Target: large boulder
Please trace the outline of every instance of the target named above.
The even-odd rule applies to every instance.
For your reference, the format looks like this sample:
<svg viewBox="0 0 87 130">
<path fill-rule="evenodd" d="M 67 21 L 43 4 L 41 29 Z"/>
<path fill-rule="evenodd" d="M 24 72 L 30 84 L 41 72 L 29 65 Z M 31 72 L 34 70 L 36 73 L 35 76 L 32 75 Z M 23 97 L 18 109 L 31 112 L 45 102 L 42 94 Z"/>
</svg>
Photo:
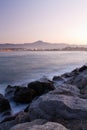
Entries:
<svg viewBox="0 0 87 130">
<path fill-rule="evenodd" d="M 31 89 L 32 89 L 36 92 L 36 96 L 39 96 L 50 91 L 54 90 L 56 88 L 52 85 L 54 84 L 50 81 L 48 82 L 34 81 L 36 82 L 32 82 L 28 84 L 28 88 Z"/>
<path fill-rule="evenodd" d="M 36 120 L 32 122 L 19 124 L 15 126 L 12 128 L 10 129 L 13 130 L 69 130 L 66 128 L 62 125 L 58 123 L 51 122 L 47 122 L 47 124 L 45 120 Z"/>
<path fill-rule="evenodd" d="M 67 95 L 74 96 L 80 96 L 80 91 L 75 85 L 65 84 L 67 83 L 61 85 L 57 84 L 59 85 L 56 84 L 56 89 L 53 91 L 49 93 L 58 94 L 63 94 L 69 96 Z"/>
<path fill-rule="evenodd" d="M 36 95 L 35 91 L 32 89 L 30 89 L 26 87 L 18 86 L 14 86 L 8 85 L 6 89 L 5 90 L 5 97 L 9 100 L 14 100 L 15 102 L 22 103 L 27 103 L 31 102 Z"/>
<path fill-rule="evenodd" d="M 35 81 L 28 84 L 28 87 L 16 86 L 14 86 L 8 85 L 6 89 L 5 90 L 5 97 L 9 100 L 14 100 L 15 102 L 22 103 L 30 103 L 34 98 L 39 96 L 50 91 L 55 89 L 54 85 L 53 87 L 53 82 L 49 80 L 48 81 L 45 77 L 45 79 L 40 79 L 40 81 Z"/>
<path fill-rule="evenodd" d="M 79 96 L 73 95 L 70 93 L 67 94 L 67 90 L 65 91 L 64 89 L 64 93 L 59 92 L 60 91 L 56 89 L 56 90 L 49 92 L 49 93 L 39 97 L 38 99 L 32 102 L 29 108 L 30 121 L 31 120 L 33 120 L 38 118 L 41 119 L 39 118 L 46 119 L 52 121 L 57 121 L 59 119 L 87 119 L 87 99 L 83 99 L 78 97 Z"/>
<path fill-rule="evenodd" d="M 14 94 L 14 100 L 15 102 L 24 103 L 30 103 L 36 95 L 36 92 L 32 89 L 30 89 L 26 87 L 20 87 L 17 89 L 16 90 Z"/>
</svg>

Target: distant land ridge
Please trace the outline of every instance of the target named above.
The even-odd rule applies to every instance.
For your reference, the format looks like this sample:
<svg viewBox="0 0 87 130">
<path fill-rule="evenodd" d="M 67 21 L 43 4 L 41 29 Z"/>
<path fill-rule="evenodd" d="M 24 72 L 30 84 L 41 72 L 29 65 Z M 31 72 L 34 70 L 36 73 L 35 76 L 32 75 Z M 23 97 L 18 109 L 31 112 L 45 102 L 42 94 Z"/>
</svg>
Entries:
<svg viewBox="0 0 87 130">
<path fill-rule="evenodd" d="M 78 50 L 81 51 L 79 50 L 85 51 L 83 50 L 87 51 L 87 45 L 76 45 L 64 43 L 52 43 L 46 42 L 40 40 L 30 43 L 16 44 L 10 43 L 6 43 L 0 44 L 0 51 L 6 50 L 7 51 L 12 51 L 27 50 L 33 50 L 31 51 L 36 50 L 34 51 L 39 50 L 57 50 L 62 51 L 60 50 L 64 51 L 62 50 L 67 51 L 71 50 L 70 51 Z"/>
</svg>

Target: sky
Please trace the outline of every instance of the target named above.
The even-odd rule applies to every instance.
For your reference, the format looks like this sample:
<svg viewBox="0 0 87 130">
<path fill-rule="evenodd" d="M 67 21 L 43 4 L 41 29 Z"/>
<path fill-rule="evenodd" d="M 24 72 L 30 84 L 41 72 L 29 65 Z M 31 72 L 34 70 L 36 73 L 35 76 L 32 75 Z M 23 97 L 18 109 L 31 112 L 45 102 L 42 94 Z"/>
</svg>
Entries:
<svg viewBox="0 0 87 130">
<path fill-rule="evenodd" d="M 0 0 L 0 43 L 28 43 L 40 40 L 53 43 L 61 43 L 80 44 L 87 44 L 87 0 Z"/>
</svg>

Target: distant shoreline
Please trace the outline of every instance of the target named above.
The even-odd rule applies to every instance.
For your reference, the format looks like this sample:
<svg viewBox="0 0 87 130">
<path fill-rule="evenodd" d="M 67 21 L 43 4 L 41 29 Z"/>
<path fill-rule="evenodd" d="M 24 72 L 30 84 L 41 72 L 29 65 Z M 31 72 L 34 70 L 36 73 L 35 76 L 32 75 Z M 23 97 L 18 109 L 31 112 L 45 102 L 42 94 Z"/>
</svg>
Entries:
<svg viewBox="0 0 87 130">
<path fill-rule="evenodd" d="M 87 51 L 87 48 L 81 47 L 65 47 L 67 48 L 59 49 L 41 49 L 33 48 L 35 49 L 22 48 L 0 48 L 0 52 L 8 52 L 21 51 Z"/>
</svg>

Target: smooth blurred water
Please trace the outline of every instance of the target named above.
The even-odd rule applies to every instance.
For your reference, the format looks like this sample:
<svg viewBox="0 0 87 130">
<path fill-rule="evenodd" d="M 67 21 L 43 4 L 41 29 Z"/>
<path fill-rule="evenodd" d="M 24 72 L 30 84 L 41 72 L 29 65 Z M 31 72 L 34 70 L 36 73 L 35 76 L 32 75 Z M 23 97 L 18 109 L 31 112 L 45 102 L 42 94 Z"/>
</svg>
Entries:
<svg viewBox="0 0 87 130">
<path fill-rule="evenodd" d="M 34 80 L 38 79 L 44 76 L 48 76 L 46 77 L 51 78 L 55 75 L 56 75 L 69 71 L 70 71 L 75 68 L 85 64 L 87 63 L 87 52 L 80 52 L 73 51 L 69 52 L 49 51 L 36 51 L 38 52 L 32 51 L 19 51 L 17 52 L 0 52 L 0 92 L 3 93 L 5 87 L 9 84 L 13 85 L 16 84 L 26 84 L 31 81 Z"/>
</svg>

